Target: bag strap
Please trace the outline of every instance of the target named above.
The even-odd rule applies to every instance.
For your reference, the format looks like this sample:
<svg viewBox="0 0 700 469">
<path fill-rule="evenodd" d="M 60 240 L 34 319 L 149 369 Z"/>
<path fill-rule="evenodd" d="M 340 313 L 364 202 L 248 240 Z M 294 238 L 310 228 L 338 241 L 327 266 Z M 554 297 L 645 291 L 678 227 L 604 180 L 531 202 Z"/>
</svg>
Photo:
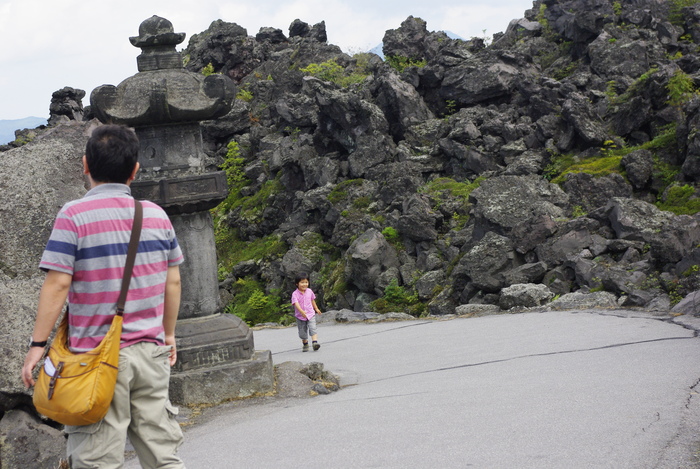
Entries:
<svg viewBox="0 0 700 469">
<path fill-rule="evenodd" d="M 143 219 L 143 208 L 140 201 L 134 199 L 134 218 L 124 271 L 122 280 L 121 291 L 117 302 L 116 315 L 123 316 L 126 299 L 132 274 L 139 242 Z"/>
</svg>

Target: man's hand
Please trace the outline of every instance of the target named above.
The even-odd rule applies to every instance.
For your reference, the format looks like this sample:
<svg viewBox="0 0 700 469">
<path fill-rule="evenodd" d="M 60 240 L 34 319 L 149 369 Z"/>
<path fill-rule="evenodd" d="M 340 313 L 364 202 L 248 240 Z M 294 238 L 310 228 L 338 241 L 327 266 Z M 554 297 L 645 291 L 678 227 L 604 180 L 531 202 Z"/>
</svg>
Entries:
<svg viewBox="0 0 700 469">
<path fill-rule="evenodd" d="M 22 380 L 26 388 L 29 388 L 35 384 L 32 374 L 35 367 L 42 357 L 45 349 L 41 347 L 31 347 L 26 356 L 21 375 L 22 375 Z"/>
<path fill-rule="evenodd" d="M 165 340 L 166 345 L 170 345 L 171 346 L 171 350 L 168 357 L 170 366 L 174 366 L 177 360 L 176 342 L 174 336 L 167 336 L 166 335 Z"/>
</svg>

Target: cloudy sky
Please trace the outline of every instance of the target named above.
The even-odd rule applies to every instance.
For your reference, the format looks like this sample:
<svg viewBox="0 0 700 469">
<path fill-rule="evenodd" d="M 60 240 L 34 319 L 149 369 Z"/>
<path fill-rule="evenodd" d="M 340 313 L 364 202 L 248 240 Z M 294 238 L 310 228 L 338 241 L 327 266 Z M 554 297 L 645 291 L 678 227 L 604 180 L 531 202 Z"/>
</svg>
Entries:
<svg viewBox="0 0 700 469">
<path fill-rule="evenodd" d="M 325 20 L 329 43 L 337 45 L 350 54 L 369 50 L 380 43 L 387 29 L 396 29 L 410 15 L 424 19 L 430 31 L 446 30 L 465 38 L 489 36 L 505 30 L 510 20 L 523 17 L 526 10 L 532 7 L 532 0 L 305 0 L 289 0 L 285 2 L 273 0 L 93 0 L 0 0 L 0 42 L 3 46 L 0 69 L 0 119 L 17 119 L 30 116 L 47 117 L 52 92 L 67 86 L 84 90 L 88 93 L 82 104 L 88 105 L 90 91 L 103 84 L 117 84 L 137 72 L 136 57 L 141 51 L 131 45 L 127 38 L 138 35 L 138 24 L 153 15 L 164 17 L 173 23 L 175 31 L 187 33 L 183 48 L 191 36 L 206 30 L 212 21 L 219 19 L 243 26 L 252 37 L 263 27 L 275 27 L 288 34 L 289 25 L 297 18 L 312 25 Z"/>
</svg>

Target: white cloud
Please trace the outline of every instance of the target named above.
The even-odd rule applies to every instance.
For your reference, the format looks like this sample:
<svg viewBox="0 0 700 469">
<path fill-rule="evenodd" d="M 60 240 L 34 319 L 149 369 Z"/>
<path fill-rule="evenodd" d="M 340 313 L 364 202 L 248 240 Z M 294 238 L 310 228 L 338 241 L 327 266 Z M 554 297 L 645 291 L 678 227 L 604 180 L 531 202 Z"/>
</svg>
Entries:
<svg viewBox="0 0 700 469">
<path fill-rule="evenodd" d="M 247 29 L 249 35 L 255 35 L 263 26 L 279 28 L 286 34 L 292 21 L 297 18 L 312 25 L 325 20 L 328 41 L 349 53 L 367 50 L 379 44 L 386 30 L 397 28 L 410 14 L 427 20 L 429 30 L 449 30 L 465 38 L 482 35 L 483 28 L 488 35 L 505 30 L 510 19 L 522 17 L 524 11 L 532 6 L 532 0 L 506 0 L 490 4 L 479 0 L 441 0 L 438 5 L 412 0 L 295 0 L 285 3 L 274 0 L 197 0 L 99 0 L 88 2 L 81 0 L 0 0 L 0 43 L 5 44 L 0 69 L 0 119 L 23 118 L 31 115 L 47 117 L 52 92 L 66 86 L 84 89 L 88 93 L 83 105 L 89 104 L 89 94 L 97 85 L 116 84 L 136 73 L 136 57 L 141 52 L 130 44 L 128 38 L 137 35 L 140 23 L 154 14 L 171 20 L 176 32 L 186 32 L 185 48 L 190 37 L 205 30 L 217 19 L 236 23 Z"/>
</svg>

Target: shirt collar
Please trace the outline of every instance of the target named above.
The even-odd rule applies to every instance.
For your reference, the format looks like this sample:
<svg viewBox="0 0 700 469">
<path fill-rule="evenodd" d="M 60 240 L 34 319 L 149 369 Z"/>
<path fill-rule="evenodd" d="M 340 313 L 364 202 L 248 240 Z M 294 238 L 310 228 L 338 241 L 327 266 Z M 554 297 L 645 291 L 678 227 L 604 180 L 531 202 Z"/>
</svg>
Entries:
<svg viewBox="0 0 700 469">
<path fill-rule="evenodd" d="M 105 184 L 100 184 L 90 189 L 85 195 L 85 197 L 93 196 L 98 195 L 105 195 L 111 193 L 115 195 L 124 195 L 131 196 L 130 187 L 125 184 L 115 183 L 103 183 Z"/>
</svg>

